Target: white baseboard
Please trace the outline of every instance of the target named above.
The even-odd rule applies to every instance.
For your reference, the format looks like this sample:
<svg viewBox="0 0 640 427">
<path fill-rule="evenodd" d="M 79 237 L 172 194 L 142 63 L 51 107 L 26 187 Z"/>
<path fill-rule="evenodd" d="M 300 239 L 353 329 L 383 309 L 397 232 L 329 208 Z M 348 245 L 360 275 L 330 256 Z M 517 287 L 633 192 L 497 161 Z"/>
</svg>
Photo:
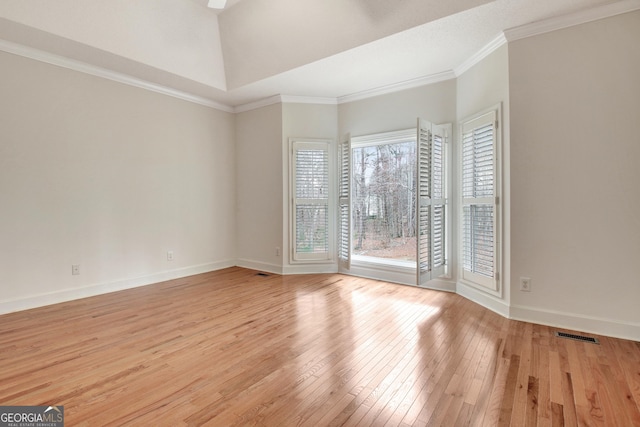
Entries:
<svg viewBox="0 0 640 427">
<path fill-rule="evenodd" d="M 238 259 L 235 264 L 236 266 L 249 269 L 271 273 L 276 274 L 283 275 L 283 269 L 281 265 L 266 263 L 260 261 L 256 261 L 245 259 Z"/>
<path fill-rule="evenodd" d="M 631 340 L 640 342 L 640 323 L 626 322 L 577 314 L 516 305 L 511 305 L 511 319 L 541 324 L 554 327 Z"/>
<path fill-rule="evenodd" d="M 349 275 L 400 284 L 412 286 L 416 286 L 416 276 L 415 269 L 392 268 L 382 265 L 378 265 L 366 263 L 351 264 L 351 269 L 339 272 Z M 445 279 L 434 279 L 427 282 L 423 288 L 442 291 L 452 292 L 456 291 L 456 283 Z"/>
<path fill-rule="evenodd" d="M 108 293 L 147 285 L 236 266 L 278 274 L 337 273 L 337 265 L 329 264 L 313 266 L 282 266 L 243 259 L 237 260 L 225 260 L 160 272 L 145 276 L 92 285 L 80 288 L 68 289 L 7 301 L 0 301 L 0 314 L 5 314 Z M 544 309 L 515 305 L 510 306 L 501 300 L 462 283 L 455 283 L 445 280 L 436 279 L 430 282 L 428 288 L 443 291 L 454 292 L 506 318 L 540 324 L 560 328 L 631 340 L 640 342 L 640 323 L 627 322 Z M 377 276 L 376 279 L 380 280 L 379 271 L 374 274 L 366 269 L 352 269 L 348 274 L 362 277 Z M 408 275 L 405 281 L 399 281 L 397 276 L 381 280 L 410 285 L 414 285 Z"/>
<path fill-rule="evenodd" d="M 299 265 L 286 265 L 284 266 L 246 259 L 238 259 L 236 265 L 240 267 L 282 275 L 305 274 L 337 273 L 338 269 L 337 264 L 324 264 L 320 263 Z"/>
<path fill-rule="evenodd" d="M 36 295 L 18 299 L 6 301 L 0 301 L 0 314 L 5 314 L 69 301 L 148 285 L 173 279 L 185 277 L 231 267 L 236 265 L 235 260 L 226 260 L 164 271 L 141 277 L 123 279 L 111 282 L 90 285 L 80 288 L 66 289 L 44 294 Z"/>
<path fill-rule="evenodd" d="M 457 290 L 458 294 L 506 318 L 559 328 L 631 340 L 640 342 L 640 323 L 626 322 L 577 314 L 517 305 L 510 305 L 502 300 L 463 283 L 457 282 Z"/>
<path fill-rule="evenodd" d="M 338 272 L 338 268 L 337 264 L 307 264 L 303 265 L 287 265 L 282 268 L 282 274 L 286 275 L 301 274 L 330 274 Z"/>
<path fill-rule="evenodd" d="M 429 289 L 449 292 L 456 293 L 456 283 L 450 280 L 444 279 L 434 279 L 428 282 L 422 287 Z"/>
<path fill-rule="evenodd" d="M 356 263 L 352 262 L 350 269 L 343 273 L 354 276 L 400 284 L 416 286 L 416 275 L 415 270 L 390 268 L 386 266 L 366 263 Z"/>
<path fill-rule="evenodd" d="M 510 318 L 510 306 L 502 300 L 498 298 L 483 292 L 473 287 L 460 282 L 458 282 L 456 288 L 456 292 L 460 295 L 506 318 Z"/>
</svg>

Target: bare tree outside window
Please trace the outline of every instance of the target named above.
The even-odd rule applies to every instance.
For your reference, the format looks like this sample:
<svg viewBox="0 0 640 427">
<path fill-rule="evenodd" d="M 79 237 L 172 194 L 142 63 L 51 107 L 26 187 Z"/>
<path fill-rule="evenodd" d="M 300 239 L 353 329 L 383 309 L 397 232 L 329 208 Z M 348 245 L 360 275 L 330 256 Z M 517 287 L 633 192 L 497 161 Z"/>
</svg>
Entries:
<svg viewBox="0 0 640 427">
<path fill-rule="evenodd" d="M 415 202 L 416 198 L 416 150 L 415 141 L 359 147 L 353 147 L 353 185 L 352 196 L 353 254 L 382 258 L 412 261 L 416 260 Z"/>
</svg>

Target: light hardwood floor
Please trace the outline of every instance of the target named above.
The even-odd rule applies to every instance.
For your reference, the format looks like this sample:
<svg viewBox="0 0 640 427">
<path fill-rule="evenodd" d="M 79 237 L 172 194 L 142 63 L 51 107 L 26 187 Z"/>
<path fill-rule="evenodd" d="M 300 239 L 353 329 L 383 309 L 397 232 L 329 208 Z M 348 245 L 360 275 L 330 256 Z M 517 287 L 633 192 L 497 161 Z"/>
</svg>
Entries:
<svg viewBox="0 0 640 427">
<path fill-rule="evenodd" d="M 553 328 L 508 320 L 455 294 L 427 290 L 335 274 L 295 276 L 260 276 L 251 270 L 234 268 L 76 301 L 0 316 L 0 405 L 65 405 L 66 426 L 235 426 L 304 426 L 539 425 L 565 425 L 640 426 L 640 343 L 597 336 L 601 345 L 556 338 Z"/>
</svg>

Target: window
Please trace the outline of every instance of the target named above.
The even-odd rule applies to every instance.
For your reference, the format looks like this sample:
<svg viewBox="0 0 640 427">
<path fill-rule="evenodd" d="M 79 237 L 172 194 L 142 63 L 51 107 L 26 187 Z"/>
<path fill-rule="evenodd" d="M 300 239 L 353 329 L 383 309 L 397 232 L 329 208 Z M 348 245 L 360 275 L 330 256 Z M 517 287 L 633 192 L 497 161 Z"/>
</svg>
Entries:
<svg viewBox="0 0 640 427">
<path fill-rule="evenodd" d="M 422 286 L 429 280 L 444 274 L 447 260 L 446 245 L 447 190 L 446 185 L 447 132 L 448 126 L 435 126 L 425 121 L 419 120 L 419 128 L 351 138 L 341 145 L 341 167 L 339 191 L 340 205 L 339 211 L 340 229 L 338 251 L 341 267 L 349 269 L 352 262 L 359 265 L 363 263 L 384 266 L 385 270 L 414 271 L 410 277 L 417 277 L 417 283 Z M 416 279 L 409 279 L 412 284 Z"/>
<path fill-rule="evenodd" d="M 351 168 L 352 172 L 351 189 L 351 218 L 353 242 L 352 255 L 358 257 L 377 258 L 379 263 L 385 260 L 405 261 L 413 265 L 416 261 L 416 177 L 417 155 L 415 129 L 407 132 L 396 132 L 361 138 L 352 139 Z"/>
<path fill-rule="evenodd" d="M 329 167 L 329 142 L 325 141 L 291 141 L 292 153 L 291 157 L 293 206 L 292 210 L 293 224 L 292 236 L 293 260 L 301 261 L 308 260 L 330 260 L 330 223 L 329 202 L 330 198 Z"/>
<path fill-rule="evenodd" d="M 462 140 L 462 153 L 461 164 L 462 178 L 461 253 L 462 279 L 471 283 L 493 291 L 498 291 L 498 190 L 497 180 L 498 176 L 497 160 L 498 148 L 498 110 L 493 110 L 463 122 L 461 130 Z"/>
</svg>

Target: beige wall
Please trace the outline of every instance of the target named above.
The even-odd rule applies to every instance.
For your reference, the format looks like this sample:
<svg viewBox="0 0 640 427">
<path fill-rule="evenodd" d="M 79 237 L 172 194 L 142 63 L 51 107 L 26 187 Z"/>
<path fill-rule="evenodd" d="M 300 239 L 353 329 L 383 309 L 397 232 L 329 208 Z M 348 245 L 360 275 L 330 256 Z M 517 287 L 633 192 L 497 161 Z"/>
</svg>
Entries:
<svg viewBox="0 0 640 427">
<path fill-rule="evenodd" d="M 235 176 L 234 115 L 6 53 L 0 53 L 0 182 L 2 254 L 0 258 L 0 312 L 9 311 L 210 270 L 235 263 Z M 80 276 L 71 276 L 71 264 L 80 264 Z M 175 259 L 168 263 L 166 253 L 173 250 Z"/>
<path fill-rule="evenodd" d="M 237 181 L 237 232 L 238 264 L 250 268 L 278 273 L 282 271 L 282 256 L 276 256 L 276 247 L 283 248 L 283 190 L 282 179 L 283 173 L 282 144 L 282 103 L 268 106 L 237 114 L 236 121 L 237 125 L 236 140 L 238 161 L 235 166 Z"/>
<path fill-rule="evenodd" d="M 457 97 L 456 104 L 458 120 L 463 120 L 484 110 L 493 107 L 497 104 L 502 103 L 503 110 L 503 119 L 505 125 L 509 125 L 509 75 L 508 46 L 504 44 L 458 77 L 457 82 Z M 502 133 L 508 135 L 508 129 Z"/>
<path fill-rule="evenodd" d="M 289 159 L 288 154 L 289 138 L 299 137 L 336 140 L 337 126 L 337 105 L 323 105 L 283 103 L 271 105 L 237 114 L 237 149 L 238 155 L 237 170 L 238 194 L 237 219 L 238 265 L 276 273 L 289 273 L 297 271 L 301 268 L 290 265 L 289 256 L 289 213 Z M 302 268 L 300 272 L 321 271 L 336 271 L 335 262 L 321 267 L 307 265 L 306 269 Z M 277 254 L 276 248 L 280 248 L 280 255 Z"/>
<path fill-rule="evenodd" d="M 640 258 L 640 145 L 638 129 L 640 118 L 640 11 L 619 16 L 513 42 L 509 46 L 511 112 L 512 278 L 515 287 L 521 275 L 533 278 L 531 293 L 513 292 L 511 299 L 513 316 L 546 323 L 560 324 L 640 339 L 640 290 L 637 265 Z"/>
<path fill-rule="evenodd" d="M 352 136 L 357 136 L 403 129 L 415 128 L 418 116 L 437 124 L 444 123 L 455 123 L 456 117 L 456 83 L 453 79 L 434 84 L 339 105 L 339 134 L 341 138 L 349 132 Z"/>
</svg>

